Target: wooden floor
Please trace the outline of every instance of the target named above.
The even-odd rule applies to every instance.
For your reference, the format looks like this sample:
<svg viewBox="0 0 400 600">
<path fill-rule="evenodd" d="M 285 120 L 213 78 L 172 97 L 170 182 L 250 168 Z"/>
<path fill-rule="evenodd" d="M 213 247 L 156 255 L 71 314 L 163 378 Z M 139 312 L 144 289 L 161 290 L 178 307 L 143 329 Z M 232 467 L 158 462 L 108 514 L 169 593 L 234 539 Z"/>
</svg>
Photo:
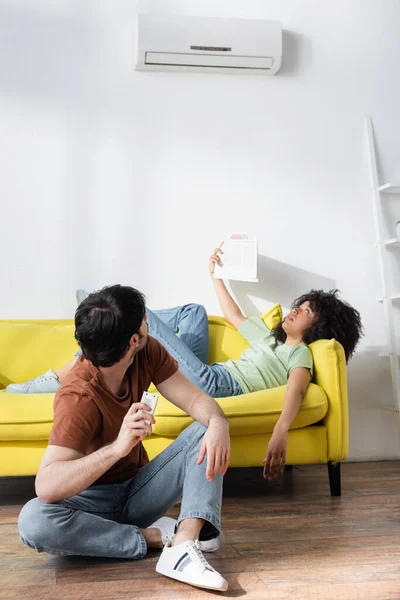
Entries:
<svg viewBox="0 0 400 600">
<path fill-rule="evenodd" d="M 324 465 L 296 467 L 271 484 L 262 480 L 261 469 L 235 469 L 227 473 L 224 490 L 223 525 L 226 537 L 226 546 L 213 555 L 206 555 L 210 563 L 229 580 L 229 590 L 224 594 L 203 591 L 163 577 L 154 571 L 158 553 L 153 552 L 139 562 L 73 557 L 64 558 L 35 553 L 20 542 L 17 530 L 17 516 L 22 505 L 33 496 L 33 478 L 0 478 L 0 598 L 47 600 L 106 600 L 167 598 L 192 600 L 215 597 L 280 600 L 371 599 L 377 600 L 400 599 L 400 461 L 370 463 L 351 463 L 342 465 L 342 498 L 330 498 L 327 469 Z M 170 514 L 175 517 L 179 511 L 176 506 Z"/>
</svg>

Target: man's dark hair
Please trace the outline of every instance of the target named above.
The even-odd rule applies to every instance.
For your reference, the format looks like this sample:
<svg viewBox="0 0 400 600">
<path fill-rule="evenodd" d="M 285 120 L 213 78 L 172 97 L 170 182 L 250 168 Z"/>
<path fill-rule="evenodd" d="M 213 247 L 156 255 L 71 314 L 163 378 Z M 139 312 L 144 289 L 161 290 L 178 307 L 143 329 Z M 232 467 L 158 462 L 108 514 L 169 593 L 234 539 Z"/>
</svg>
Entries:
<svg viewBox="0 0 400 600">
<path fill-rule="evenodd" d="M 339 290 L 335 289 L 328 292 L 320 290 L 312 290 L 296 299 L 290 309 L 297 308 L 307 301 L 309 302 L 311 310 L 316 313 L 316 318 L 312 326 L 307 330 L 303 336 L 303 343 L 309 344 L 319 339 L 329 339 L 334 338 L 343 346 L 347 362 L 353 354 L 358 343 L 363 333 L 363 329 L 361 321 L 360 313 L 349 304 L 338 298 Z M 276 341 L 286 342 L 286 335 L 281 322 L 273 330 Z"/>
<path fill-rule="evenodd" d="M 75 337 L 79 344 L 85 357 L 97 367 L 109 367 L 119 362 L 124 356 L 128 350 L 131 337 L 138 332 L 145 316 L 145 298 L 142 293 L 131 287 L 119 285 L 112 285 L 92 293 L 78 306 L 75 315 Z"/>
</svg>

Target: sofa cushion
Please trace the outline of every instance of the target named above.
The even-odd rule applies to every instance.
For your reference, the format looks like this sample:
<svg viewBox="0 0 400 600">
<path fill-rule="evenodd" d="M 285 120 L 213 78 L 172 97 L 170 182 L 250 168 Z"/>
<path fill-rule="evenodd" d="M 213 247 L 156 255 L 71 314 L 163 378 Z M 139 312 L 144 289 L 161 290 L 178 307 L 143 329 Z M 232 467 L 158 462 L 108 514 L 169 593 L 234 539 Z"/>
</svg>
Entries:
<svg viewBox="0 0 400 600">
<path fill-rule="evenodd" d="M 77 343 L 74 338 L 74 323 L 70 320 L 62 320 L 60 321 L 0 321 L 0 388 L 4 388 L 10 383 L 26 381 L 46 371 L 50 368 L 55 370 L 72 359 L 78 348 Z"/>
<path fill-rule="evenodd" d="M 217 400 L 230 422 L 230 435 L 243 435 L 255 433 L 271 433 L 282 411 L 285 394 L 286 386 L 280 387 Z M 162 436 L 176 436 L 192 422 L 191 418 L 181 410 L 161 396 L 160 396 L 155 413 L 156 423 L 153 429 L 154 434 Z M 321 387 L 311 383 L 301 405 L 300 410 L 293 423 L 291 429 L 301 428 L 319 422 L 326 415 L 328 408 L 327 398 Z"/>
<path fill-rule="evenodd" d="M 11 394 L 2 390 L 0 393 L 0 440 L 16 441 L 31 440 L 48 440 L 53 423 L 53 412 L 54 394 Z"/>
<path fill-rule="evenodd" d="M 278 303 L 273 306 L 265 313 L 260 317 L 271 331 L 283 318 L 282 306 Z"/>
</svg>

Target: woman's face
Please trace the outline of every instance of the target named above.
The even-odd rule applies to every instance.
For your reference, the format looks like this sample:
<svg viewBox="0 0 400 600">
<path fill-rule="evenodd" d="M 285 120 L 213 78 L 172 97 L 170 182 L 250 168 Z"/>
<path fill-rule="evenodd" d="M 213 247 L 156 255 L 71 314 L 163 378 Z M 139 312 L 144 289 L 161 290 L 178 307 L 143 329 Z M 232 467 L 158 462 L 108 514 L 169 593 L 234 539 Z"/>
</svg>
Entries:
<svg viewBox="0 0 400 600">
<path fill-rule="evenodd" d="M 316 313 L 312 310 L 308 301 L 306 301 L 297 308 L 293 308 L 289 314 L 285 318 L 282 324 L 282 326 L 286 334 L 292 337 L 303 337 L 304 333 L 312 326 L 316 318 Z"/>
</svg>

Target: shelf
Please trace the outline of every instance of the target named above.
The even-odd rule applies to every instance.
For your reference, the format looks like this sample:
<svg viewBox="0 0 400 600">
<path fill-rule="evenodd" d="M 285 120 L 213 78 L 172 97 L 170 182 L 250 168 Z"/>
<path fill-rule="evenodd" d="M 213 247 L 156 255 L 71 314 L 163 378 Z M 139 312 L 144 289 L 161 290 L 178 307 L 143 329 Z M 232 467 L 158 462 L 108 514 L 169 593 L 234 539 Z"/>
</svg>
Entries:
<svg viewBox="0 0 400 600">
<path fill-rule="evenodd" d="M 400 247 L 400 240 L 396 238 L 390 238 L 392 239 L 385 240 L 382 242 L 385 247 L 390 247 L 388 248 L 396 247 Z"/>
<path fill-rule="evenodd" d="M 378 191 L 385 194 L 400 194 L 400 186 L 394 185 L 393 185 L 389 183 L 378 187 Z"/>
<path fill-rule="evenodd" d="M 379 351 L 379 356 L 382 357 L 386 357 L 394 355 L 396 356 L 400 356 L 400 353 L 398 352 L 397 352 L 381 351 L 380 353 Z"/>
<path fill-rule="evenodd" d="M 390 300 L 395 301 L 399 301 L 400 299 L 400 294 L 395 294 L 390 296 Z M 380 297 L 376 300 L 381 303 L 383 302 L 383 297 Z"/>
</svg>

